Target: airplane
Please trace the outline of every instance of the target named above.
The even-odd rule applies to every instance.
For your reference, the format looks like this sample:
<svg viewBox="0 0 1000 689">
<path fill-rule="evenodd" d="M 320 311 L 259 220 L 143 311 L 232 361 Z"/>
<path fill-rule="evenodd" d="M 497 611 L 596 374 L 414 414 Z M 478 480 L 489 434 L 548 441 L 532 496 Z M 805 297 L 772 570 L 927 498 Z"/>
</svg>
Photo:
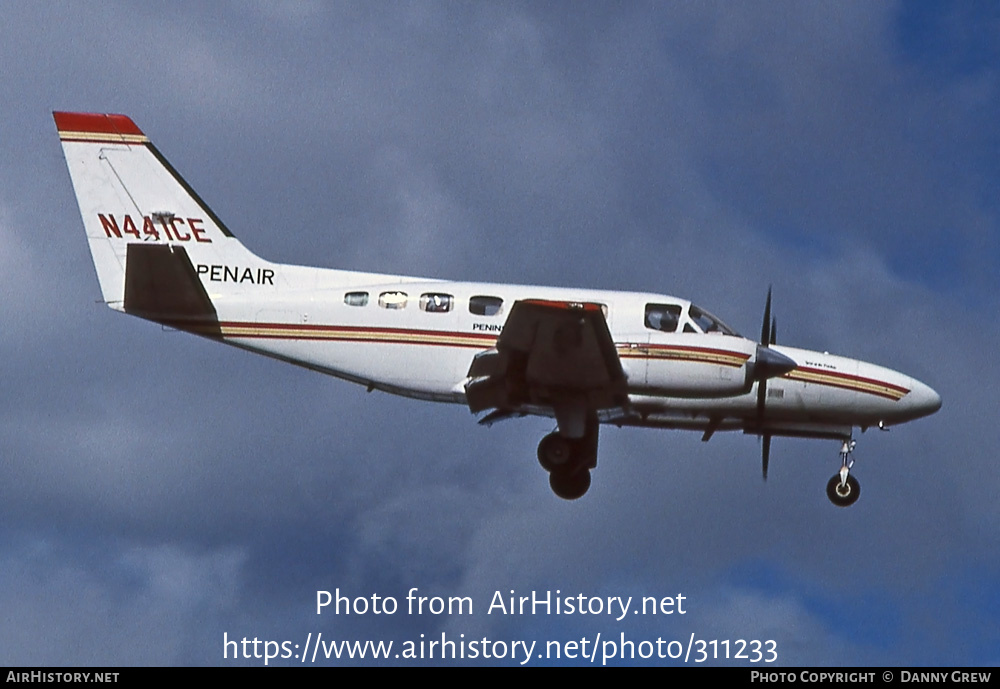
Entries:
<svg viewBox="0 0 1000 689">
<path fill-rule="evenodd" d="M 122 312 L 379 390 L 416 399 L 467 405 L 484 425 L 531 414 L 555 419 L 555 430 L 541 439 L 536 455 L 556 496 L 572 501 L 590 489 L 601 424 L 699 431 L 706 442 L 718 431 L 737 431 L 761 437 L 762 478 L 767 478 L 772 436 L 834 439 L 840 441 L 840 470 L 828 481 L 827 495 L 835 505 L 845 507 L 857 501 L 861 487 L 853 474 L 854 429 L 883 428 L 933 414 L 941 405 L 941 397 L 927 385 L 904 374 L 863 361 L 778 344 L 769 288 L 759 340 L 746 338 L 691 301 L 661 294 L 452 281 L 272 263 L 250 253 L 130 118 L 123 114 L 53 113 L 105 304 Z"/>
</svg>

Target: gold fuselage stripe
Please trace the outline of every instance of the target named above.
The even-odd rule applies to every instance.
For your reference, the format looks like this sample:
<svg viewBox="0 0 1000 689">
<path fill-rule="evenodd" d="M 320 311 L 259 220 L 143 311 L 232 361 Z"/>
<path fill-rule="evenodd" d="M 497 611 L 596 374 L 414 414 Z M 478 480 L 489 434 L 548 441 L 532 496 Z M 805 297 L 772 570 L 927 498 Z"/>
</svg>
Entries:
<svg viewBox="0 0 1000 689">
<path fill-rule="evenodd" d="M 486 349 L 495 346 L 498 337 L 491 335 L 443 331 L 302 324 L 222 322 L 210 327 L 188 326 L 182 328 L 208 334 L 221 332 L 223 338 L 249 338 L 429 345 Z M 742 352 L 704 348 L 640 344 L 617 344 L 616 348 L 620 357 L 626 359 L 681 361 L 710 364 L 736 368 L 743 366 L 750 357 Z M 832 387 L 874 395 L 897 401 L 910 392 L 907 388 L 887 382 L 860 376 L 803 367 L 799 367 L 781 377 L 789 380 Z"/>
</svg>

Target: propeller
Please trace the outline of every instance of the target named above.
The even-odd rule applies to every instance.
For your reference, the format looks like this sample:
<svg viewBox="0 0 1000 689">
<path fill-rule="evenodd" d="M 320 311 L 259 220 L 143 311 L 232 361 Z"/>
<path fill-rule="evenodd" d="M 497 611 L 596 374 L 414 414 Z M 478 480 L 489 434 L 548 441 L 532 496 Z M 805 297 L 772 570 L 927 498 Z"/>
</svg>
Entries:
<svg viewBox="0 0 1000 689">
<path fill-rule="evenodd" d="M 764 426 L 767 391 L 767 379 L 780 376 L 794 369 L 797 364 L 790 358 L 770 348 L 776 341 L 776 318 L 771 316 L 772 288 L 769 286 L 761 332 L 760 342 L 757 347 L 752 379 L 758 381 L 756 412 L 756 426 L 759 432 Z M 770 433 L 761 432 L 762 442 L 762 474 L 765 482 L 767 478 L 771 440 Z"/>
<path fill-rule="evenodd" d="M 764 315 L 762 325 L 760 343 L 766 346 L 770 341 L 770 331 L 769 326 L 771 319 L 772 286 L 769 286 Z"/>
</svg>

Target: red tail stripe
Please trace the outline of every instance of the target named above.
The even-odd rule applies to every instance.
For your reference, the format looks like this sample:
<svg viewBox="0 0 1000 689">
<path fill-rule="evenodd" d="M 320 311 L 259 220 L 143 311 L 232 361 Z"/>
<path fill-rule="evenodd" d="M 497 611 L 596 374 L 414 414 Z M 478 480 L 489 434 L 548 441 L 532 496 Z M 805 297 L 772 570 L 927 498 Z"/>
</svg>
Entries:
<svg viewBox="0 0 1000 689">
<path fill-rule="evenodd" d="M 114 114 L 80 113 L 54 112 L 53 114 L 58 132 L 78 132 L 108 134 L 143 135 L 143 133 L 130 118 L 124 115 Z"/>
</svg>

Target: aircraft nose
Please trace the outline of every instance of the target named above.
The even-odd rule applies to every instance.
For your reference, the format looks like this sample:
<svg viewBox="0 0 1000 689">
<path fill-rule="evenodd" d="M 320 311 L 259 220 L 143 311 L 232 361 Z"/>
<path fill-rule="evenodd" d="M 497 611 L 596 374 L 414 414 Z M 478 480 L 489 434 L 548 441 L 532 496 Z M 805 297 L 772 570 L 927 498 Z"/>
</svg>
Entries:
<svg viewBox="0 0 1000 689">
<path fill-rule="evenodd" d="M 916 418 L 929 415 L 934 413 L 940 409 L 942 403 L 940 395 L 934 390 L 925 384 L 917 380 L 913 380 L 911 390 L 904 399 L 909 409 L 913 415 L 912 418 Z"/>
</svg>

